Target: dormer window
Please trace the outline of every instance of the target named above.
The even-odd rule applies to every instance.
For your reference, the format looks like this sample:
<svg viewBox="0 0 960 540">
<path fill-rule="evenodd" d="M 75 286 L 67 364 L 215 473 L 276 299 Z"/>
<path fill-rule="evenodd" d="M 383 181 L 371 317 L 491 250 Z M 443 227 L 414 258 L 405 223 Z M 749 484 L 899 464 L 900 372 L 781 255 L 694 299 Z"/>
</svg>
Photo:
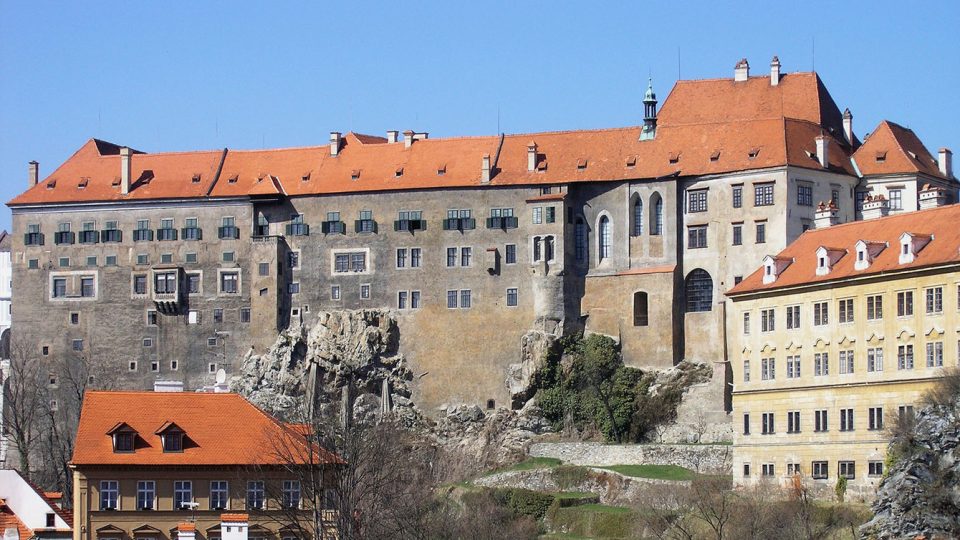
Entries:
<svg viewBox="0 0 960 540">
<path fill-rule="evenodd" d="M 929 235 L 917 234 L 906 232 L 900 236 L 901 248 L 899 258 L 899 264 L 908 264 L 914 262 L 918 253 L 930 242 L 933 240 L 933 236 Z"/>
<path fill-rule="evenodd" d="M 846 250 L 821 246 L 817 250 L 816 254 L 817 258 L 816 276 L 823 276 L 829 274 L 835 264 L 846 254 Z"/>
<path fill-rule="evenodd" d="M 792 258 L 768 256 L 763 259 L 764 270 L 763 283 L 767 284 L 775 282 L 780 274 L 793 262 Z"/>
<path fill-rule="evenodd" d="M 185 433 L 181 428 L 172 422 L 167 421 L 154 433 L 160 435 L 163 451 L 173 453 L 183 451 L 183 441 Z"/>
<path fill-rule="evenodd" d="M 866 270 L 874 260 L 887 246 L 887 242 L 872 242 L 863 240 L 859 240 L 856 244 L 855 248 L 857 253 L 857 257 L 854 266 L 856 271 Z"/>
<path fill-rule="evenodd" d="M 112 437 L 113 447 L 114 453 L 130 453 L 135 451 L 135 442 L 137 434 L 134 429 L 124 422 L 120 422 L 106 433 Z"/>
</svg>

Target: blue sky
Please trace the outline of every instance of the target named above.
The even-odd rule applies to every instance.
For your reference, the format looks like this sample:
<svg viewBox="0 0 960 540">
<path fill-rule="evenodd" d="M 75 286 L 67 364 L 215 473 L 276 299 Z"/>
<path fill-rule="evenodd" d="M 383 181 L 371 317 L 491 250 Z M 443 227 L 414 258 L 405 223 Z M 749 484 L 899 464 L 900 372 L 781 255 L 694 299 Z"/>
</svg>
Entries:
<svg viewBox="0 0 960 540">
<path fill-rule="evenodd" d="M 755 73 L 766 71 L 771 57 L 778 54 L 786 72 L 817 70 L 840 107 L 853 110 L 855 130 L 861 136 L 885 117 L 914 129 L 932 152 L 945 145 L 960 153 L 960 37 L 960 2 L 925 3 L 885 2 L 790 2 L 790 7 L 772 2 L 635 2 L 607 4 L 591 2 L 221 2 L 0 2 L 0 196 L 6 202 L 26 187 L 27 161 L 38 160 L 43 178 L 93 136 L 148 151 L 297 146 L 327 143 L 330 130 L 383 134 L 388 129 L 427 131 L 434 137 L 515 132 L 623 126 L 641 123 L 643 90 L 650 75 L 662 101 L 679 75 L 684 79 L 732 76 L 734 62 L 747 56 Z M 9 228 L 9 210 L 0 211 L 0 227 Z"/>
</svg>

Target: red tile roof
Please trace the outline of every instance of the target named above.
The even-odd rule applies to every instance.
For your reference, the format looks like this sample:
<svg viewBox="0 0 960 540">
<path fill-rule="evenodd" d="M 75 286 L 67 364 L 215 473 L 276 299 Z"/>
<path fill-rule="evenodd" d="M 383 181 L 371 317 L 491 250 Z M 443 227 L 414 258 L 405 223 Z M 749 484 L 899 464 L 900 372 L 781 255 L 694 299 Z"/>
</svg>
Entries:
<svg viewBox="0 0 960 540">
<path fill-rule="evenodd" d="M 5 530 L 8 528 L 17 528 L 20 540 L 28 540 L 33 537 L 33 531 L 24 524 L 12 510 L 8 507 L 3 499 L 0 499 L 0 530 Z"/>
<path fill-rule="evenodd" d="M 222 522 L 244 522 L 249 521 L 249 514 L 243 513 L 225 513 L 220 516 Z"/>
<path fill-rule="evenodd" d="M 904 173 L 922 173 L 941 178 L 945 178 L 940 171 L 937 162 L 912 130 L 889 121 L 882 121 L 853 156 L 860 171 L 865 176 Z"/>
<path fill-rule="evenodd" d="M 731 296 L 801 285 L 831 282 L 841 279 L 960 262 L 960 203 L 938 208 L 904 213 L 883 218 L 854 222 L 806 232 L 776 256 L 794 261 L 783 270 L 774 282 L 764 285 L 762 267 L 726 293 Z M 899 264 L 900 236 L 906 232 L 916 235 L 933 235 L 933 239 L 918 252 L 913 263 Z M 889 245 L 876 256 L 867 269 L 855 270 L 856 252 L 855 245 L 860 239 L 869 242 L 885 242 Z M 834 264 L 828 274 L 820 276 L 816 275 L 817 262 L 816 251 L 820 246 L 847 252 Z"/>
<path fill-rule="evenodd" d="M 309 454 L 301 435 L 250 403 L 240 395 L 229 393 L 171 393 L 92 391 L 85 394 L 72 462 L 76 465 L 281 465 L 301 457 L 306 460 Z M 137 431 L 138 437 L 134 453 L 113 453 L 112 438 L 107 433 L 119 422 L 124 422 Z M 173 421 L 185 434 L 183 452 L 163 452 L 160 437 L 154 434 L 158 427 Z M 339 457 L 320 449 L 314 459 L 323 462 L 337 462 Z"/>
<path fill-rule="evenodd" d="M 135 153 L 131 158 L 134 179 L 150 179 L 134 182 L 129 195 L 123 196 L 115 183 L 120 173 L 119 146 L 92 139 L 41 183 L 7 203 L 11 205 L 202 197 L 288 196 L 414 189 L 471 187 L 481 185 L 481 156 L 490 155 L 494 171 L 489 185 L 536 185 L 713 174 L 787 165 L 819 169 L 819 163 L 809 155 L 815 151 L 815 137 L 822 132 L 831 137 L 830 169 L 852 173 L 848 145 L 843 141 L 841 113 L 815 73 L 784 74 L 779 85 L 771 87 L 768 77 L 754 77 L 739 83 L 729 79 L 678 81 L 661 108 L 655 139 L 639 141 L 640 127 L 417 140 L 408 148 L 404 142 L 388 143 L 381 137 L 349 133 L 342 137 L 338 156 L 331 156 L 329 144 L 301 148 L 149 154 Z M 528 146 L 532 139 L 536 141 L 539 164 L 536 171 L 528 171 Z M 86 178 L 85 188 L 77 187 Z"/>
</svg>

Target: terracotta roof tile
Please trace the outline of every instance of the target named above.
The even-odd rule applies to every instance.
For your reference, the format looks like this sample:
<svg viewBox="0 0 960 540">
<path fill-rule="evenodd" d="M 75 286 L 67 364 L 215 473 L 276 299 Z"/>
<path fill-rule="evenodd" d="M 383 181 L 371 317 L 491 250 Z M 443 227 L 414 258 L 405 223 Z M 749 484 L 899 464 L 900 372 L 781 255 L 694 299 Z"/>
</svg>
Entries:
<svg viewBox="0 0 960 540">
<path fill-rule="evenodd" d="M 945 178 L 941 173 L 936 161 L 912 130 L 886 120 L 879 124 L 853 156 L 860 171 L 864 176 L 906 173 L 922 173 L 940 178 Z"/>
<path fill-rule="evenodd" d="M 173 393 L 92 391 L 85 394 L 72 462 L 76 465 L 215 465 L 283 464 L 285 459 L 277 449 L 283 444 L 293 445 L 302 444 L 302 435 L 290 429 L 237 394 L 227 393 Z M 112 438 L 106 433 L 119 422 L 125 422 L 138 433 L 136 452 L 113 453 Z M 184 432 L 186 438 L 183 452 L 163 452 L 159 436 L 154 435 L 158 428 L 172 422 Z M 317 459 L 328 462 L 340 460 L 334 455 L 321 450 Z"/>
<path fill-rule="evenodd" d="M 845 278 L 862 276 L 900 270 L 920 268 L 948 263 L 960 263 L 960 203 L 938 208 L 904 213 L 883 218 L 853 222 L 805 232 L 776 257 L 795 260 L 771 283 L 763 285 L 763 271 L 761 267 L 728 292 L 731 296 L 801 285 L 830 282 Z M 899 264 L 899 238 L 906 231 L 916 236 L 933 235 L 933 239 L 918 252 L 913 263 Z M 889 245 L 880 252 L 866 269 L 857 271 L 854 267 L 857 257 L 849 255 L 857 253 L 855 246 L 859 239 L 875 243 L 885 242 Z M 821 246 L 848 253 L 834 264 L 828 274 L 820 276 L 816 275 L 817 262 L 816 251 Z"/>
</svg>

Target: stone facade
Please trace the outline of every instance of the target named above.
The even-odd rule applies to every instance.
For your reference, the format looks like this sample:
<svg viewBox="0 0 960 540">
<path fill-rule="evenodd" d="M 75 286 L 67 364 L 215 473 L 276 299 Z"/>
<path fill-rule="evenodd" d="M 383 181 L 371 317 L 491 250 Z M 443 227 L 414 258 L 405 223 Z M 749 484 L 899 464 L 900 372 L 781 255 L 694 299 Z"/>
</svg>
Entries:
<svg viewBox="0 0 960 540">
<path fill-rule="evenodd" d="M 555 458 L 572 465 L 603 467 L 628 464 L 657 465 L 674 465 L 707 474 L 729 474 L 732 461 L 732 448 L 728 445 L 649 444 L 639 445 L 612 445 L 600 443 L 582 442 L 556 443 L 548 442 L 532 443 L 528 449 L 528 454 L 533 457 L 542 457 Z"/>
</svg>

